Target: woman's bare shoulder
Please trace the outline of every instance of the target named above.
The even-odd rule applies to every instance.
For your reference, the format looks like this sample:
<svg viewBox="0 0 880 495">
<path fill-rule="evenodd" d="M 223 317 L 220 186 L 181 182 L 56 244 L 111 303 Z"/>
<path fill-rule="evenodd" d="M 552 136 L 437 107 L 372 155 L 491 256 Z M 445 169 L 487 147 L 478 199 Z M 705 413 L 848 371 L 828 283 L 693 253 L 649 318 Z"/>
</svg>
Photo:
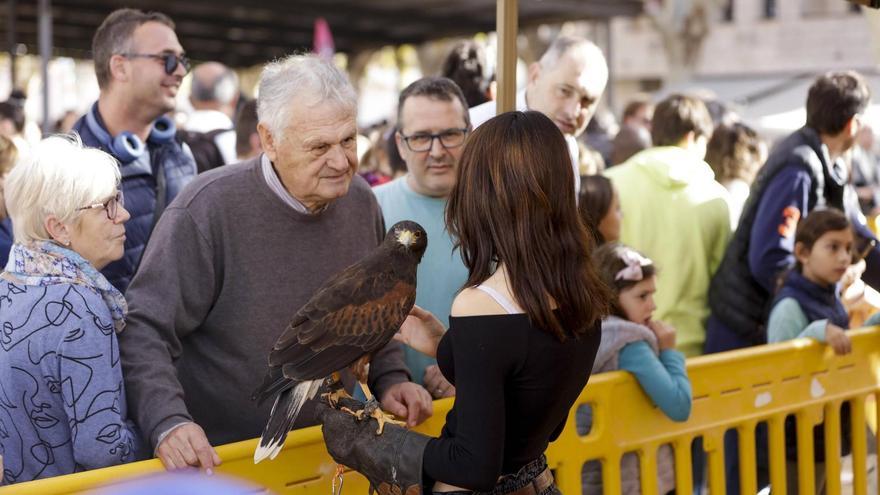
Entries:
<svg viewBox="0 0 880 495">
<path fill-rule="evenodd" d="M 507 311 L 500 305 L 488 294 L 476 288 L 470 287 L 462 290 L 455 298 L 452 304 L 450 315 L 457 317 L 507 314 Z"/>
</svg>

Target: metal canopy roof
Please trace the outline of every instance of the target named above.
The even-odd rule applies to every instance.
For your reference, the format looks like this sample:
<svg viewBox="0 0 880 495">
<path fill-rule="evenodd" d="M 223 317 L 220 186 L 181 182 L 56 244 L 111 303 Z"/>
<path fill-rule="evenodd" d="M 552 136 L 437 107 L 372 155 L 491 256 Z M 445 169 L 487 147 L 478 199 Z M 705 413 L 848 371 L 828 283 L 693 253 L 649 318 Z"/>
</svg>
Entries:
<svg viewBox="0 0 880 495">
<path fill-rule="evenodd" d="M 314 20 L 319 17 L 325 18 L 330 26 L 337 51 L 351 53 L 388 44 L 419 43 L 433 39 L 495 30 L 496 0 L 130 0 L 51 0 L 55 54 L 88 58 L 93 34 L 104 17 L 115 9 L 128 6 L 164 12 L 174 19 L 179 37 L 189 56 L 196 60 L 217 60 L 234 67 L 249 66 L 301 49 L 311 49 Z M 519 25 L 523 26 L 571 20 L 604 19 L 614 16 L 634 16 L 642 11 L 642 0 L 519 0 Z M 25 43 L 34 54 L 37 50 L 39 12 L 37 0 L 7 0 L 7 6 L 0 7 L 0 18 L 6 18 L 0 25 L 5 31 L 9 25 L 9 2 L 15 3 L 15 43 Z"/>
</svg>

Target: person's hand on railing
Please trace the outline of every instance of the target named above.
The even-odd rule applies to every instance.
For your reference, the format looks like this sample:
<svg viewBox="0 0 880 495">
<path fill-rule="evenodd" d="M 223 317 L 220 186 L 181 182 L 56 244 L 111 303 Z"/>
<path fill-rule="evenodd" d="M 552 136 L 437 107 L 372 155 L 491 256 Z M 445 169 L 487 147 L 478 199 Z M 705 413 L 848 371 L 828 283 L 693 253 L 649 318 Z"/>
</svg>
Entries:
<svg viewBox="0 0 880 495">
<path fill-rule="evenodd" d="M 424 385 L 434 399 L 440 399 L 455 396 L 455 387 L 445 378 L 437 365 L 436 364 L 426 367 L 423 379 Z"/>
<path fill-rule="evenodd" d="M 157 456 L 163 463 L 166 469 L 170 470 L 181 469 L 189 467 L 199 467 L 210 474 L 214 467 L 221 464 L 221 460 L 216 452 L 207 439 L 203 429 L 195 423 L 187 423 L 173 429 L 158 445 L 156 451 Z"/>
<path fill-rule="evenodd" d="M 676 344 L 676 331 L 674 327 L 664 322 L 657 320 L 650 320 L 647 326 L 652 330 L 656 337 L 658 342 L 658 346 L 660 350 L 674 349 Z"/>
<path fill-rule="evenodd" d="M 826 327 L 825 332 L 825 342 L 832 347 L 836 355 L 844 355 L 851 352 L 851 342 L 849 337 L 842 328 L 829 322 Z"/>
</svg>

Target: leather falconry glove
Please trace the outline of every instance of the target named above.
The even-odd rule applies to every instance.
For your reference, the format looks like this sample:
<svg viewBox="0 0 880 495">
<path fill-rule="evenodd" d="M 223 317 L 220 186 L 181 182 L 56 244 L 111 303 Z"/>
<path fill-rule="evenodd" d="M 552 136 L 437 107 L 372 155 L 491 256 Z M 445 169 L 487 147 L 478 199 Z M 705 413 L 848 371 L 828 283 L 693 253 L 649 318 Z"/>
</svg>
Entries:
<svg viewBox="0 0 880 495">
<path fill-rule="evenodd" d="M 422 495 L 422 462 L 424 450 L 431 437 L 407 430 L 394 424 L 387 424 L 382 435 L 377 435 L 377 421 L 370 416 L 360 421 L 352 414 L 334 409 L 320 401 L 315 408 L 316 419 L 323 424 L 322 430 L 325 443 L 330 454 L 337 463 L 351 468 L 363 474 L 370 481 L 371 491 L 376 490 L 381 495 Z M 363 403 L 343 398 L 338 405 L 355 411 L 363 408 Z"/>
</svg>

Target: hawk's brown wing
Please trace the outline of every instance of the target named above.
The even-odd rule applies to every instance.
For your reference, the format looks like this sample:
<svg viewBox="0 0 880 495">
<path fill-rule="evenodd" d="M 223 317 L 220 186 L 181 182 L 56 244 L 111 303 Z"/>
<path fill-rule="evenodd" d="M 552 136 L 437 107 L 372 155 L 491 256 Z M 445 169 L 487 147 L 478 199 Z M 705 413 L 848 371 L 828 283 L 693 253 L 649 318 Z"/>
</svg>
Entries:
<svg viewBox="0 0 880 495">
<path fill-rule="evenodd" d="M 402 280 L 387 266 L 391 260 L 377 260 L 371 262 L 353 265 L 329 281 L 297 314 L 274 346 L 269 358 L 269 366 L 281 366 L 287 378 L 302 380 L 322 378 L 347 366 L 365 354 L 373 352 L 384 346 L 398 330 L 414 304 L 415 296 L 414 276 L 409 280 Z"/>
</svg>

